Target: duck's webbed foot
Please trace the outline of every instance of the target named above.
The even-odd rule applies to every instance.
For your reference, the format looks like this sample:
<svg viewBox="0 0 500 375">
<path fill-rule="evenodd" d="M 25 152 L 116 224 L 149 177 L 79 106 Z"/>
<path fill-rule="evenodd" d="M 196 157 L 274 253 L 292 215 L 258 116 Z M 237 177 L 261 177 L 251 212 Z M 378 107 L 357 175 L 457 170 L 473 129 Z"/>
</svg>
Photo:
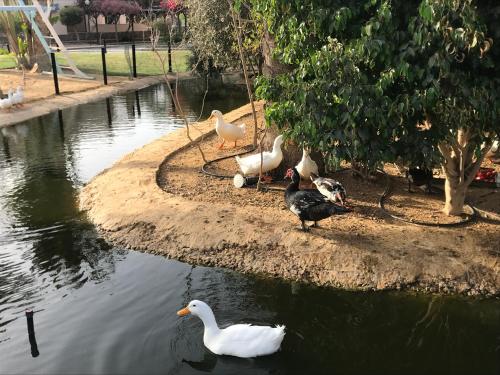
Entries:
<svg viewBox="0 0 500 375">
<path fill-rule="evenodd" d="M 300 229 L 305 232 L 309 232 L 310 230 L 310 229 L 305 223 L 305 221 L 301 220 L 301 224 Z"/>
<path fill-rule="evenodd" d="M 272 183 L 273 178 L 272 177 L 272 176 L 265 174 L 263 174 L 262 177 L 261 181 L 264 183 Z"/>
</svg>

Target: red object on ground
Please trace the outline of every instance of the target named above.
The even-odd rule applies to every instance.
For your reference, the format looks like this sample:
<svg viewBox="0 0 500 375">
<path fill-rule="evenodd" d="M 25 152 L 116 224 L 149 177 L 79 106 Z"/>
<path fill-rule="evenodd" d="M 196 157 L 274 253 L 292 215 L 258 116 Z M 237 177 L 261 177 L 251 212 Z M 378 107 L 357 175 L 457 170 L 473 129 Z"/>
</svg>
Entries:
<svg viewBox="0 0 500 375">
<path fill-rule="evenodd" d="M 480 168 L 475 177 L 475 180 L 483 181 L 488 182 L 495 182 L 496 174 L 497 174 L 494 168 Z"/>
</svg>

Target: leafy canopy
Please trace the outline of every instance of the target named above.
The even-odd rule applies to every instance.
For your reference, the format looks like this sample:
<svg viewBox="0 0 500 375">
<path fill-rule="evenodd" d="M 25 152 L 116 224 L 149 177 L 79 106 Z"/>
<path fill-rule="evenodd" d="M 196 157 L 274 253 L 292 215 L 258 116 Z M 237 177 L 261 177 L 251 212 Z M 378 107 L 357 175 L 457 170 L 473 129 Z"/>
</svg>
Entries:
<svg viewBox="0 0 500 375">
<path fill-rule="evenodd" d="M 68 26 L 73 26 L 78 24 L 82 22 L 83 20 L 84 13 L 82 9 L 77 6 L 66 6 L 61 9 L 60 14 L 60 20 L 63 25 Z"/>
<path fill-rule="evenodd" d="M 300 144 L 321 151 L 332 164 L 343 160 L 358 161 L 373 169 L 382 162 L 394 161 L 398 156 L 416 163 L 425 164 L 437 157 L 437 145 L 441 142 L 452 142 L 459 129 L 468 127 L 474 135 L 476 144 L 499 130 L 500 65 L 498 49 L 492 38 L 499 38 L 500 26 L 495 20 L 494 1 L 450 0 L 337 0 L 276 1 L 253 0 L 254 12 L 266 23 L 276 42 L 274 57 L 291 66 L 292 72 L 274 77 L 260 78 L 256 94 L 270 102 L 265 115 L 286 134 Z"/>
</svg>

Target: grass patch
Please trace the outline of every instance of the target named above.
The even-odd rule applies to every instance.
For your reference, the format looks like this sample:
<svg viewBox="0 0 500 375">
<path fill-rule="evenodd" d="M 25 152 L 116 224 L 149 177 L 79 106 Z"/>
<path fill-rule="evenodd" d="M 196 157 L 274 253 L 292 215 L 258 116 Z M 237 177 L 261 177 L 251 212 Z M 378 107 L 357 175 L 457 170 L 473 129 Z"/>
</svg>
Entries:
<svg viewBox="0 0 500 375">
<path fill-rule="evenodd" d="M 84 72 L 91 74 L 102 74 L 102 61 L 100 52 L 71 52 L 71 56 L 75 62 L 78 68 Z M 137 67 L 137 75 L 155 75 L 164 74 L 157 55 L 151 51 L 136 51 Z M 117 52 L 113 51 L 106 54 L 106 63 L 108 75 L 127 76 L 130 74 L 129 66 L 124 51 Z M 184 72 L 188 70 L 188 60 L 192 53 L 188 50 L 176 50 L 172 52 L 172 68 L 174 72 Z M 60 64 L 66 65 L 65 57 L 61 54 L 57 54 L 57 59 Z M 168 52 L 162 50 L 160 54 L 166 57 Z"/>
<path fill-rule="evenodd" d="M 102 61 L 100 52 L 71 52 L 70 54 L 79 69 L 90 74 L 102 74 Z M 137 65 L 137 74 L 142 76 L 163 74 L 160 62 L 156 54 L 151 51 L 136 51 Z M 106 54 L 107 70 L 108 75 L 125 76 L 129 76 L 129 68 L 124 51 L 117 52 L 113 51 Z M 172 68 L 174 72 L 184 72 L 188 70 L 188 62 L 192 52 L 188 50 L 176 50 L 172 52 Z M 0 55 L 0 69 L 16 68 L 15 58 L 10 55 Z M 59 53 L 56 56 L 58 62 L 63 65 L 67 65 L 66 60 L 63 54 Z M 168 52 L 162 51 L 159 53 L 166 58 Z"/>
<path fill-rule="evenodd" d="M 6 69 L 15 68 L 16 66 L 16 61 L 14 57 L 10 55 L 0 55 L 0 69 Z"/>
</svg>

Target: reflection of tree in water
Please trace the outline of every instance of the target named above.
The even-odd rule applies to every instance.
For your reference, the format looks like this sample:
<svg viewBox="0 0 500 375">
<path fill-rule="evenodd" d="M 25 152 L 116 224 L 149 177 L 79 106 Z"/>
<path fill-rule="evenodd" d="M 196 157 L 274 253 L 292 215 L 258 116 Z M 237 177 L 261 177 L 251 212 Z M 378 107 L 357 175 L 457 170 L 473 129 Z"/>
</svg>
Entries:
<svg viewBox="0 0 500 375">
<path fill-rule="evenodd" d="M 103 280 L 115 271 L 116 253 L 110 251 L 103 241 L 99 239 L 93 227 L 82 220 L 77 205 L 77 192 L 70 177 L 73 173 L 71 146 L 64 143 L 57 113 L 45 117 L 42 124 L 37 124 L 38 120 L 33 120 L 31 126 L 10 128 L 16 137 L 4 137 L 2 144 L 7 143 L 9 147 L 9 157 L 17 167 L 8 169 L 0 160 L 1 169 L 0 174 L 9 179 L 10 188 L 0 195 L 0 204 L 8 210 L 7 225 L 3 241 L 2 261 L 0 265 L 0 303 L 5 304 L 14 303 L 25 304 L 39 297 L 40 287 L 79 287 L 89 280 Z M 26 260 L 31 263 L 31 269 L 25 269 Z M 0 158 L 4 160 L 5 150 Z"/>
</svg>

